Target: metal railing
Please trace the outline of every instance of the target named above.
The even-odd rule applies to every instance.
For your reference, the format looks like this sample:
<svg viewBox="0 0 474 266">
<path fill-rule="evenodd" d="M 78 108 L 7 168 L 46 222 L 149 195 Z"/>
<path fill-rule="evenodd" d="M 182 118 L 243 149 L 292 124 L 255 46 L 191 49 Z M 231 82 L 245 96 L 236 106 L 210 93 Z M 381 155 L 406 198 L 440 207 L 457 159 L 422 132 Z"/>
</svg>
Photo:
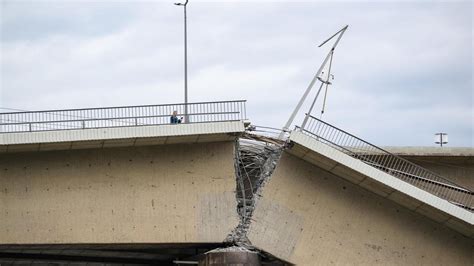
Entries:
<svg viewBox="0 0 474 266">
<path fill-rule="evenodd" d="M 185 104 L 164 104 L 160 105 L 151 105 L 78 109 L 35 111 L 20 112 L 0 113 L 0 133 L 29 132 L 56 130 L 64 130 L 119 127 L 140 126 L 170 124 L 170 117 L 173 111 L 177 111 L 178 118 L 184 116 L 185 108 Z M 245 100 L 239 100 L 235 101 L 204 102 L 194 103 L 187 103 L 189 121 L 183 121 L 183 123 L 197 123 L 210 122 L 233 121 L 242 120 L 246 119 L 246 113 Z"/>
<path fill-rule="evenodd" d="M 473 197 L 474 193 L 468 189 L 463 187 L 405 159 L 391 153 L 365 141 L 343 130 L 331 125 L 308 114 L 308 119 L 305 127 L 300 129 L 302 132 L 315 138 L 319 141 L 328 145 L 342 152 L 360 160 L 369 165 L 411 184 L 441 198 L 448 200 L 452 203 L 472 211 L 474 210 L 473 201 Z"/>
</svg>

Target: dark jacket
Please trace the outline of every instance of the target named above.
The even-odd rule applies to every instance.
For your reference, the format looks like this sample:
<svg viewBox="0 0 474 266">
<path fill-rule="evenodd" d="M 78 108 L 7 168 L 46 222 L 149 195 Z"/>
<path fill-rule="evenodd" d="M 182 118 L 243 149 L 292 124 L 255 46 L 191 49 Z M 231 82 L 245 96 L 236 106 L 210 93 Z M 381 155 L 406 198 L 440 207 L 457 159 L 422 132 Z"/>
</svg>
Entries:
<svg viewBox="0 0 474 266">
<path fill-rule="evenodd" d="M 170 119 L 170 123 L 172 124 L 176 124 L 181 123 L 181 119 L 177 119 L 179 118 L 175 116 L 171 116 Z"/>
</svg>

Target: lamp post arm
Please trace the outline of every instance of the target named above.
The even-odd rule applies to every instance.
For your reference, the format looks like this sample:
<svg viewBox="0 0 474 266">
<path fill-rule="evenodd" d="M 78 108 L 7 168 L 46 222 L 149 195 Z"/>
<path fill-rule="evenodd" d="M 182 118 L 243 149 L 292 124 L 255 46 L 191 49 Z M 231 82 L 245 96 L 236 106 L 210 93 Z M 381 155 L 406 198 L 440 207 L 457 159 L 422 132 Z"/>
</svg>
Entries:
<svg viewBox="0 0 474 266">
<path fill-rule="evenodd" d="M 330 51 L 323 62 L 311 81 L 302 97 L 301 98 L 289 119 L 283 128 L 283 131 L 288 131 L 291 124 L 296 116 L 309 93 L 316 82 L 318 77 L 322 71 L 322 70 L 329 59 L 331 54 L 331 51 Z M 282 131 L 281 136 L 283 133 Z"/>
<path fill-rule="evenodd" d="M 322 70 L 332 56 L 333 53 L 340 40 L 347 29 L 349 25 L 347 25 L 344 27 L 322 43 L 317 47 L 319 47 L 323 46 L 323 45 L 336 36 L 339 35 L 336 41 L 333 45 L 331 49 L 318 70 L 300 100 L 294 110 L 287 122 L 284 126 L 282 132 L 278 137 L 283 138 L 285 132 L 289 131 L 289 127 L 290 127 L 294 119 L 311 90 L 318 78 Z M 319 95 L 319 91 L 316 97 L 316 99 Z M 317 101 L 315 99 L 313 102 Z"/>
</svg>

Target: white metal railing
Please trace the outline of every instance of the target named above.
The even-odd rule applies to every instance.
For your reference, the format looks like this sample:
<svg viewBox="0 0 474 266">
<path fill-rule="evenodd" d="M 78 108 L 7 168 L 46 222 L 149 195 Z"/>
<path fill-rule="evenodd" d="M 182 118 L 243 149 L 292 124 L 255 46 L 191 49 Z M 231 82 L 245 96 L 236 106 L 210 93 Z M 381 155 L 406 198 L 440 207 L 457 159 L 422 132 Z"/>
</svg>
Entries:
<svg viewBox="0 0 474 266">
<path fill-rule="evenodd" d="M 474 210 L 473 201 L 474 193 L 470 190 L 461 186 L 426 169 L 363 140 L 345 131 L 316 118 L 310 115 L 307 115 L 308 120 L 304 127 L 300 129 L 302 132 L 315 138 L 319 141 L 362 161 L 367 164 L 413 185 L 441 198 L 445 199 L 457 205 L 472 211 Z"/>
<path fill-rule="evenodd" d="M 197 123 L 210 122 L 233 121 L 242 120 L 246 119 L 246 113 L 245 100 L 238 100 L 236 101 L 203 102 L 183 104 L 170 104 L 114 107 L 54 110 L 0 113 L 0 133 L 29 132 L 55 130 L 102 128 L 156 125 L 169 124 L 171 114 L 176 111 L 178 117 L 184 116 L 186 106 L 189 120 L 182 123 Z"/>
</svg>

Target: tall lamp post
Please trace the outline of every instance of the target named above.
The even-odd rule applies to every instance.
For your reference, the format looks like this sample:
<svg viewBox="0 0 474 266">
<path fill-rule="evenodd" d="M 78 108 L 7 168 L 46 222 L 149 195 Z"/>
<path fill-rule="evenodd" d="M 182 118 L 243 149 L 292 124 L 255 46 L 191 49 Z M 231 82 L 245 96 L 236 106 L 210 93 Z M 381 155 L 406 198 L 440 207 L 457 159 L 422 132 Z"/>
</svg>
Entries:
<svg viewBox="0 0 474 266">
<path fill-rule="evenodd" d="M 187 22 L 186 11 L 186 7 L 188 3 L 188 0 L 186 0 L 184 4 L 182 3 L 175 3 L 175 5 L 184 7 L 184 88 L 185 108 L 184 123 L 188 123 L 189 122 L 188 115 L 188 100 L 187 79 Z"/>
</svg>

